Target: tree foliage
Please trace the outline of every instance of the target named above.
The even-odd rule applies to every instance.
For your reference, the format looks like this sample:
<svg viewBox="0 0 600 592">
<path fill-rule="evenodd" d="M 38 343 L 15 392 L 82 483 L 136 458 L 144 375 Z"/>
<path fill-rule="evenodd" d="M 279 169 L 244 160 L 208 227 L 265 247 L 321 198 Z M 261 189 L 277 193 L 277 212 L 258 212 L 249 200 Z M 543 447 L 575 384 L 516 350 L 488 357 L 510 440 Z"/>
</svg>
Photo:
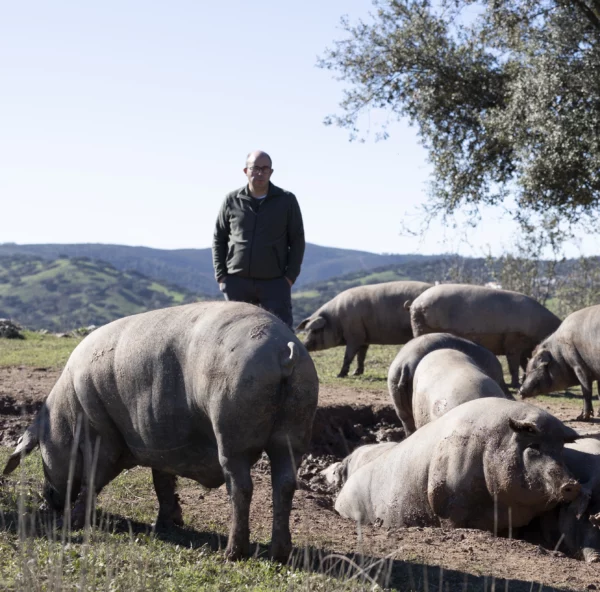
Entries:
<svg viewBox="0 0 600 592">
<path fill-rule="evenodd" d="M 350 130 L 352 139 L 360 134 L 359 116 L 368 109 L 384 109 L 392 118 L 407 118 L 415 126 L 433 164 L 432 205 L 435 211 L 451 214 L 460 208 L 502 203 L 508 194 L 516 199 L 515 217 L 551 212 L 570 224 L 589 218 L 600 201 L 600 0 L 375 0 L 370 22 L 342 20 L 345 38 L 334 43 L 319 60 L 319 66 L 334 71 L 347 84 L 340 113 L 325 120 Z"/>
</svg>

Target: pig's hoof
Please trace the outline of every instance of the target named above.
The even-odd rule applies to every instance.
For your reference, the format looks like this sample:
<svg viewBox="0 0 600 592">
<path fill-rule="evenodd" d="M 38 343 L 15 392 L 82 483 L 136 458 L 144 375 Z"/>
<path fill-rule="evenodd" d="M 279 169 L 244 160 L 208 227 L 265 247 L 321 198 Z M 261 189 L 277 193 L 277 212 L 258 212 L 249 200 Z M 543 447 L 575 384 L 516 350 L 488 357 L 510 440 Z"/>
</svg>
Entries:
<svg viewBox="0 0 600 592">
<path fill-rule="evenodd" d="M 343 378 L 347 377 L 347 372 L 342 371 L 336 376 L 339 378 Z"/>
<path fill-rule="evenodd" d="M 364 373 L 364 369 L 358 369 L 358 368 L 353 372 L 353 376 L 359 376 L 363 374 Z"/>
<path fill-rule="evenodd" d="M 283 564 L 287 564 L 292 550 L 292 546 L 290 542 L 289 544 L 274 544 L 271 546 L 270 555 L 273 561 L 276 561 Z"/>
<path fill-rule="evenodd" d="M 184 523 L 180 514 L 178 518 L 173 516 L 169 517 L 164 517 L 159 515 L 154 525 L 156 531 L 168 531 L 172 530 L 176 527 L 183 527 Z"/>
<path fill-rule="evenodd" d="M 589 412 L 583 412 L 575 419 L 578 421 L 589 421 L 592 419 L 593 415 L 593 411 Z"/>
<path fill-rule="evenodd" d="M 242 545 L 237 545 L 228 545 L 225 552 L 225 558 L 229 561 L 236 561 L 248 556 L 249 550 L 246 546 Z"/>
</svg>

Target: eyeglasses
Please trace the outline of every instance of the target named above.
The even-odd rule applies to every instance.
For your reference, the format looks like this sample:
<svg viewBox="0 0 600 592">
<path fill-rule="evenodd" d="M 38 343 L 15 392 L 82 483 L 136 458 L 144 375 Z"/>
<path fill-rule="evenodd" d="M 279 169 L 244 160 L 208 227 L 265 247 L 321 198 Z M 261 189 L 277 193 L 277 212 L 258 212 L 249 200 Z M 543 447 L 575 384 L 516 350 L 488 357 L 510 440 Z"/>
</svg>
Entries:
<svg viewBox="0 0 600 592">
<path fill-rule="evenodd" d="M 271 171 L 271 167 L 269 166 L 249 166 L 248 169 L 251 172 L 266 174 L 270 173 Z"/>
</svg>

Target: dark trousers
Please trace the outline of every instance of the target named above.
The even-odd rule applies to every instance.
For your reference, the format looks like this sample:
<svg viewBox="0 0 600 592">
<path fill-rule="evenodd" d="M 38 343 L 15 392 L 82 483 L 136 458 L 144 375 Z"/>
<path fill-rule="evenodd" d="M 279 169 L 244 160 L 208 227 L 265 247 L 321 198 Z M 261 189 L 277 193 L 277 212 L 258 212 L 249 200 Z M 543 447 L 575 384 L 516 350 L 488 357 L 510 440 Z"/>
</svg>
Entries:
<svg viewBox="0 0 600 592">
<path fill-rule="evenodd" d="M 291 287 L 285 277 L 270 279 L 253 279 L 229 274 L 225 279 L 225 286 L 224 295 L 227 301 L 241 301 L 257 305 L 276 315 L 291 328 L 293 324 L 291 294 Z"/>
</svg>

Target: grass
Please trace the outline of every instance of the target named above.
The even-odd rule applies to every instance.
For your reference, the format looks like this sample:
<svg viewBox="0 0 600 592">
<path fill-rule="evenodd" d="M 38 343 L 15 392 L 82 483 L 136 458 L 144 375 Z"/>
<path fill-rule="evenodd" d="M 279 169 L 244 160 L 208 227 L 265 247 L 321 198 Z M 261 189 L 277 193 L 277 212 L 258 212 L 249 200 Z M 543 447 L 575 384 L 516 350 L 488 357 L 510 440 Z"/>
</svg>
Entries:
<svg viewBox="0 0 600 592">
<path fill-rule="evenodd" d="M 172 535 L 157 535 L 150 526 L 157 509 L 149 469 L 137 468 L 124 472 L 107 486 L 99 498 L 97 524 L 85 530 L 66 532 L 49 523 L 48 516 L 38 512 L 43 475 L 40 452 L 35 452 L 1 485 L 0 494 L 0 589 L 11 590 L 142 590 L 253 590 L 266 592 L 284 590 L 362 590 L 365 586 L 360 582 L 334 578 L 310 569 L 282 565 L 256 557 L 238 562 L 227 562 L 222 551 L 216 551 L 202 532 L 186 529 Z M 4 465 L 9 454 L 9 449 L 0 447 L 0 465 Z M 33 523 L 37 525 L 37 535 L 26 536 Z"/>
<path fill-rule="evenodd" d="M 389 367 L 400 349 L 398 345 L 370 345 L 365 362 L 365 373 L 360 376 L 351 376 L 356 366 L 356 360 L 351 366 L 349 375 L 343 379 L 336 378 L 342 366 L 345 348 L 339 347 L 317 352 L 311 354 L 318 372 L 319 380 L 322 385 L 342 384 L 347 387 L 371 390 L 387 389 L 387 375 Z"/>
<path fill-rule="evenodd" d="M 66 362 L 72 351 L 81 340 L 81 337 L 57 337 L 51 334 L 42 334 L 30 331 L 23 331 L 24 339 L 0 339 L 0 366 L 4 367 L 13 366 L 19 366 L 53 368 L 61 368 Z"/>
</svg>

